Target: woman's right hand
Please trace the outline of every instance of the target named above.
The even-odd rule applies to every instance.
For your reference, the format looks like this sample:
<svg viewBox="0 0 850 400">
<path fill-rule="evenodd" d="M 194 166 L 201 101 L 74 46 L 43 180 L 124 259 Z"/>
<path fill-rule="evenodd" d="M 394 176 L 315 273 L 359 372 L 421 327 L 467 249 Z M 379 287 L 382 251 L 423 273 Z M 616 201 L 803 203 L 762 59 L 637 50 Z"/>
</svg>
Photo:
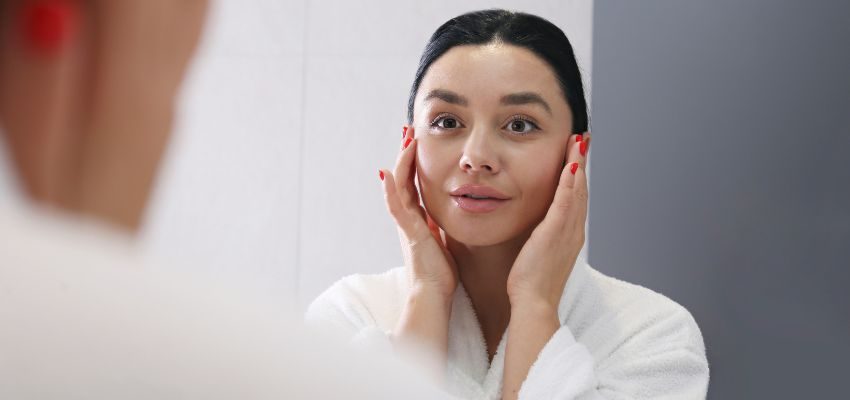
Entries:
<svg viewBox="0 0 850 400">
<path fill-rule="evenodd" d="M 411 287 L 416 292 L 425 292 L 442 297 L 446 300 L 450 300 L 457 286 L 457 272 L 453 258 L 446 247 L 438 226 L 427 214 L 420 201 L 420 196 L 415 183 L 417 141 L 412 126 L 405 130 L 394 173 L 384 170 L 378 171 L 382 180 L 387 209 L 397 223 L 400 241 L 405 264 L 410 269 Z"/>
<path fill-rule="evenodd" d="M 397 224 L 405 262 L 411 281 L 411 286 L 398 321 L 391 335 L 395 347 L 421 366 L 439 382 L 443 381 L 448 349 L 448 330 L 452 299 L 458 280 L 454 260 L 446 248 L 439 229 L 420 204 L 420 197 L 415 184 L 415 158 L 417 145 L 412 126 L 406 130 L 394 173 L 380 169 L 387 208 Z"/>
</svg>

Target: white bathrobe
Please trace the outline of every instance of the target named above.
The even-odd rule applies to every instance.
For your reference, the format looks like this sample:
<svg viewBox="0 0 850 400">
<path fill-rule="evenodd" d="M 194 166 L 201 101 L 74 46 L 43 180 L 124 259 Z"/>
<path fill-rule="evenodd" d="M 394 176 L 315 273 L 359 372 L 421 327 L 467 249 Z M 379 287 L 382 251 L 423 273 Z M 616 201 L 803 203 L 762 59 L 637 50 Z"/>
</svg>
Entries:
<svg viewBox="0 0 850 400">
<path fill-rule="evenodd" d="M 606 276 L 579 260 L 571 274 L 559 306 L 560 328 L 542 350 L 522 386 L 519 395 L 521 399 L 702 399 L 706 396 L 709 372 L 702 336 L 696 322 L 685 308 L 656 292 Z M 306 317 L 309 324 L 322 329 L 335 331 L 363 345 L 390 347 L 388 333 L 392 330 L 399 318 L 408 290 L 407 269 L 397 268 L 379 275 L 353 275 L 340 280 L 317 298 L 308 309 Z M 449 392 L 466 399 L 499 399 L 501 395 L 506 338 L 502 338 L 492 362 L 488 361 L 487 347 L 470 300 L 462 286 L 455 293 L 449 327 L 447 383 Z"/>
</svg>

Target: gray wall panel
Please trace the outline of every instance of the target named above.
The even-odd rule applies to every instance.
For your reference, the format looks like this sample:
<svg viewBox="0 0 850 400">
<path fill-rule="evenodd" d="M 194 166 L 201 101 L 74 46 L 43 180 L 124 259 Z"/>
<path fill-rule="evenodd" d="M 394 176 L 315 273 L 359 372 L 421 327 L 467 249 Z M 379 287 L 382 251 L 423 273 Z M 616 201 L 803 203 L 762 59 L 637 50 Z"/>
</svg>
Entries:
<svg viewBox="0 0 850 400">
<path fill-rule="evenodd" d="M 850 356 L 850 137 L 850 1 L 619 1 L 599 0 L 594 9 L 593 133 L 589 260 L 601 271 L 658 290 L 689 308 L 701 326 L 707 344 L 712 376 L 708 398 L 722 399 L 801 398 L 845 394 Z"/>
</svg>

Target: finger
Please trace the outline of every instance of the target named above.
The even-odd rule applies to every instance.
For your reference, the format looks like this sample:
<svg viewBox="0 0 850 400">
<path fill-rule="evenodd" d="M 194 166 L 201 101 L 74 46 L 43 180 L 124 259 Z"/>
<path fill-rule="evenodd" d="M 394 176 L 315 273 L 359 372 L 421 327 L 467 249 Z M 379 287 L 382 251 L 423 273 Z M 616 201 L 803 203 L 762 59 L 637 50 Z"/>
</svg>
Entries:
<svg viewBox="0 0 850 400">
<path fill-rule="evenodd" d="M 563 165 L 564 167 L 571 162 L 571 155 L 573 151 L 573 148 L 577 146 L 581 142 L 582 138 L 582 134 L 571 134 L 568 138 L 567 142 L 566 149 L 564 156 Z"/>
<path fill-rule="evenodd" d="M 585 219 L 587 214 L 589 195 L 589 190 L 587 182 L 587 170 L 583 166 L 579 165 L 574 175 L 573 183 L 571 192 L 573 197 L 573 203 L 579 213 L 579 216 Z"/>
<path fill-rule="evenodd" d="M 408 181 L 409 186 L 408 189 L 411 194 L 413 194 L 413 201 L 418 204 L 420 203 L 420 195 L 416 187 L 416 159 L 418 151 L 418 145 L 418 141 L 416 141 L 416 146 L 417 148 L 412 150 L 413 154 L 413 159 L 410 165 L 410 178 Z M 405 132 L 406 137 L 412 140 L 416 138 L 413 126 L 408 126 Z"/>
<path fill-rule="evenodd" d="M 0 2 L 0 25 L 11 21 L 4 13 L 17 14 L 21 30 L 13 36 L 16 42 L 3 43 L 3 83 L 0 87 L 4 101 L 3 123 L 8 133 L 8 145 L 14 150 L 32 147 L 31 151 L 21 151 L 22 172 L 27 175 L 41 172 L 33 162 L 40 162 L 40 153 L 51 154 L 68 146 L 82 137 L 80 120 L 74 120 L 75 116 L 87 115 L 89 103 L 84 106 L 81 100 L 91 98 L 90 87 L 82 82 L 82 72 L 89 62 L 84 52 L 87 38 L 79 33 L 79 24 L 86 21 L 86 7 L 68 2 L 19 2 Z M 39 183 L 53 183 L 60 176 L 40 176 Z M 34 194 L 44 194 L 45 187 L 33 187 Z M 51 27 L 49 34 L 44 30 L 47 25 Z M 52 168 L 50 173 L 58 172 L 58 168 Z M 42 140 L 47 148 L 41 149 Z M 9 28 L 18 28 L 18 25 L 10 25 Z M 7 29 L 3 29 L 2 37 Z"/>
<path fill-rule="evenodd" d="M 399 154 L 401 154 L 401 152 L 404 148 L 405 146 L 405 141 L 408 137 L 408 133 L 407 132 L 409 128 L 406 124 L 402 128 L 402 132 L 403 132 L 401 141 L 399 143 Z"/>
<path fill-rule="evenodd" d="M 417 208 L 419 214 L 422 219 L 425 220 L 427 219 L 427 213 L 421 201 L 417 198 L 418 205 Z M 414 188 L 417 194 L 417 197 L 421 197 L 421 196 L 415 187 Z"/>
<path fill-rule="evenodd" d="M 413 181 L 415 170 L 415 158 L 416 140 L 409 135 L 404 140 L 403 148 L 398 157 L 394 173 L 396 189 L 399 194 L 400 201 L 407 206 L 411 206 L 418 205 L 418 194 L 415 189 L 415 185 Z"/>
<path fill-rule="evenodd" d="M 583 133 L 574 133 L 569 136 L 567 144 L 567 149 L 564 158 L 564 165 L 565 165 L 571 162 L 570 157 L 574 148 L 579 145 L 583 138 Z"/>
<path fill-rule="evenodd" d="M 407 225 L 407 219 L 405 213 L 405 209 L 399 197 L 394 176 L 388 170 L 379 170 L 379 173 L 382 179 L 382 187 L 383 187 L 385 203 L 388 211 L 398 225 L 404 229 L 404 226 Z"/>
<path fill-rule="evenodd" d="M 453 256 L 448 249 L 446 242 L 440 227 L 430 216 L 431 215 L 426 215 L 427 223 L 432 236 L 437 242 L 440 246 L 443 253 L 447 260 L 454 266 L 454 260 Z"/>
<path fill-rule="evenodd" d="M 549 211 L 554 210 L 560 214 L 564 212 L 571 212 L 571 209 L 575 207 L 575 201 L 573 192 L 576 182 L 576 176 L 580 173 L 584 174 L 580 164 L 575 162 L 573 162 L 566 165 L 566 167 L 562 170 L 557 188 Z"/>
<path fill-rule="evenodd" d="M 571 163 L 579 163 L 583 168 L 586 164 L 586 157 L 589 141 L 589 133 L 585 132 L 584 134 L 571 135 L 567 148 L 565 166 L 569 165 Z"/>
<path fill-rule="evenodd" d="M 591 141 L 592 139 L 590 132 L 586 132 L 583 136 L 583 148 L 580 144 L 579 148 L 580 154 L 582 157 L 582 161 L 581 163 L 582 167 L 586 169 L 588 165 L 588 159 Z"/>
</svg>

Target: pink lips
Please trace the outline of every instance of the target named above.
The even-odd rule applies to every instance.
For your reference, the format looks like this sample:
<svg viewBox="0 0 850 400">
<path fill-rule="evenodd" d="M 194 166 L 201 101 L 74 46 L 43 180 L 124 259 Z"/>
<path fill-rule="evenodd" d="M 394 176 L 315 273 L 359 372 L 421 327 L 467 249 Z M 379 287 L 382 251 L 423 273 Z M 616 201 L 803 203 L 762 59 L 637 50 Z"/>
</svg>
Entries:
<svg viewBox="0 0 850 400">
<path fill-rule="evenodd" d="M 461 186 L 450 192 L 450 194 L 458 206 L 464 210 L 473 213 L 485 213 L 494 211 L 505 203 L 510 198 L 506 195 L 491 187 L 483 185 L 466 184 Z"/>
</svg>

